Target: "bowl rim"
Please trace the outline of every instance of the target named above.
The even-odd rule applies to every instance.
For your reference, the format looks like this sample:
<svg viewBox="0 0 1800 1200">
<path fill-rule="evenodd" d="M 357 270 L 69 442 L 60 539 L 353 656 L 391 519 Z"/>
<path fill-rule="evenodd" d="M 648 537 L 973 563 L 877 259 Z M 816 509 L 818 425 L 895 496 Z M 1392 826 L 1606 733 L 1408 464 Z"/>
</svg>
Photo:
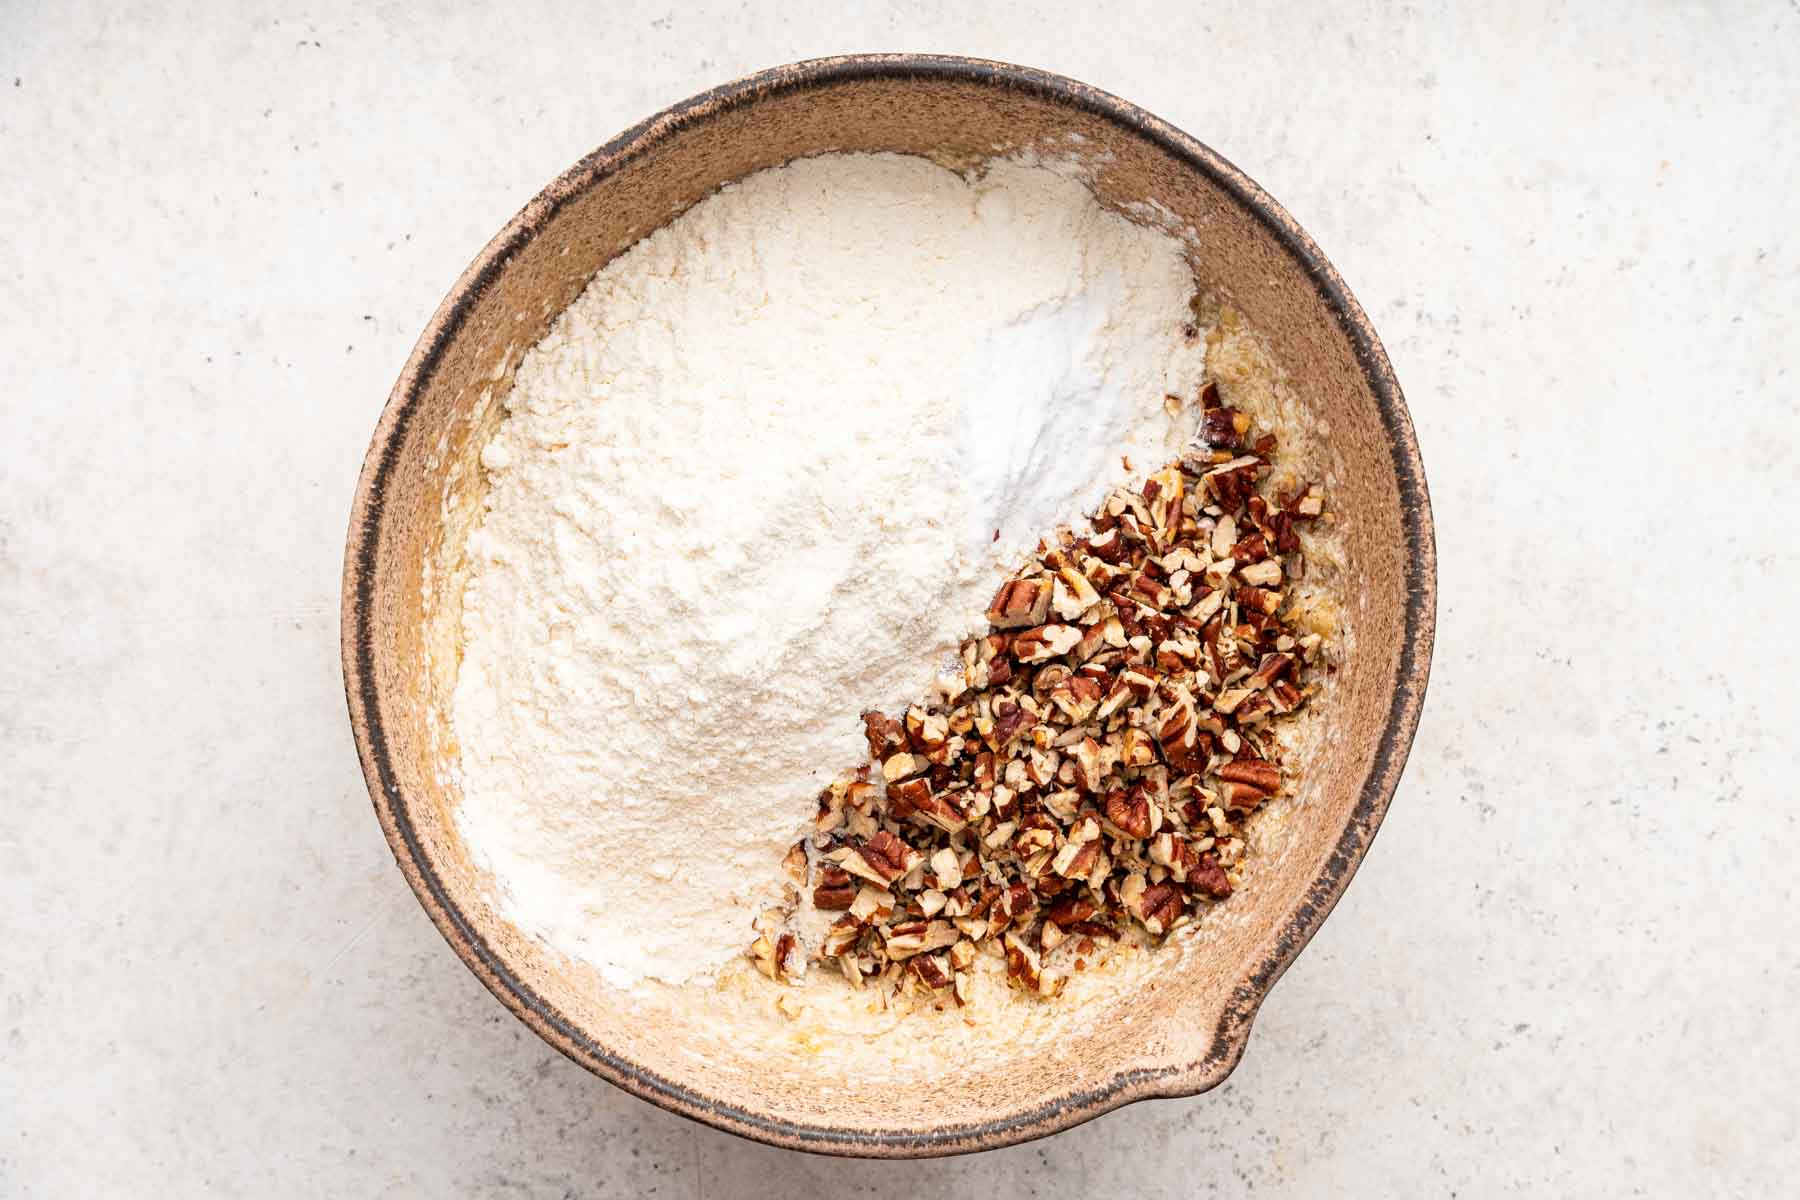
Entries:
<svg viewBox="0 0 1800 1200">
<path fill-rule="evenodd" d="M 669 1111 L 765 1143 L 808 1151 L 872 1157 L 923 1157 L 998 1148 L 1062 1131 L 1136 1100 L 1195 1095 L 1222 1084 L 1241 1059 L 1259 1005 L 1336 904 L 1382 822 L 1410 750 L 1427 686 L 1435 630 L 1436 554 L 1429 498 L 1415 434 L 1394 371 L 1367 316 L 1316 244 L 1270 195 L 1211 148 L 1142 109 L 1101 90 L 1054 73 L 998 61 L 936 54 L 882 53 L 812 59 L 759 71 L 681 101 L 629 128 L 563 172 L 516 215 L 464 271 L 431 317 L 384 406 L 357 483 L 347 538 L 342 595 L 341 649 L 346 699 L 365 782 L 396 862 L 424 909 L 463 962 L 508 1009 L 564 1055 L 622 1089 Z M 1404 632 L 1389 711 L 1359 798 L 1324 865 L 1290 914 L 1269 954 L 1240 980 L 1200 1061 L 1150 1068 L 1126 1063 L 1105 1083 L 997 1119 L 905 1131 L 874 1131 L 772 1118 L 685 1087 L 599 1044 L 527 986 L 479 935 L 450 895 L 416 835 L 389 753 L 374 670 L 373 598 L 375 569 L 387 488 L 416 405 L 478 299 L 514 254 L 570 199 L 631 163 L 664 139 L 759 99 L 870 79 L 955 81 L 1020 92 L 1098 117 L 1154 144 L 1225 191 L 1266 229 L 1305 271 L 1357 355 L 1387 435 L 1406 543 Z"/>
</svg>

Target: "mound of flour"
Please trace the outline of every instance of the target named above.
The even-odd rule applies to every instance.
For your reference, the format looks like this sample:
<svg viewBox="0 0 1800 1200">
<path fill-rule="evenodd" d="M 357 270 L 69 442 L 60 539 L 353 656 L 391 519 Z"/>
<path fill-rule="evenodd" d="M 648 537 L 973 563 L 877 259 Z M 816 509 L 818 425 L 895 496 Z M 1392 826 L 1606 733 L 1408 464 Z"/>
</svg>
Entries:
<svg viewBox="0 0 1800 1200">
<path fill-rule="evenodd" d="M 494 873 L 502 913 L 558 952 L 594 963 L 613 984 L 700 979 L 743 952 L 753 916 L 779 895 L 778 860 L 808 827 L 818 789 L 864 756 L 858 714 L 917 698 L 972 628 L 1017 552 L 1089 508 L 1133 466 L 1153 470 L 1178 441 L 1161 406 L 1166 392 L 1192 396 L 1201 370 L 1202 341 L 1184 336 L 1194 283 L 1175 240 L 1103 211 L 1071 171 L 1000 161 L 970 179 L 911 156 L 842 155 L 803 160 L 725 188 L 611 262 L 520 364 L 504 422 L 482 456 L 490 490 L 469 545 L 463 652 L 452 718 L 461 751 L 459 826 L 476 860 Z"/>
</svg>

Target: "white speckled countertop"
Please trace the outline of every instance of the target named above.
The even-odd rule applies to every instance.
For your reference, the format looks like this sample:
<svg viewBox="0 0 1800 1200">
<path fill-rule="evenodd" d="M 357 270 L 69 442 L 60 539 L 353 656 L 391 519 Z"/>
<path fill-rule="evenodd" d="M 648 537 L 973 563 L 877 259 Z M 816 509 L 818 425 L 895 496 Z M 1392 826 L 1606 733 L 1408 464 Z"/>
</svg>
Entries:
<svg viewBox="0 0 1800 1200">
<path fill-rule="evenodd" d="M 1794 136 L 1800 5 L 1399 6 L 1149 3 L 967 17 L 968 6 L 921 3 L 850 16 L 840 4 L 528 5 L 482 17 L 443 4 L 98 5 L 14 0 L 0 8 L 0 964 L 0 1196 L 218 1195 L 811 1196 L 1237 1195 L 1779 1194 L 1800 1167 L 1800 941 L 1795 904 L 1800 460 L 1800 140 Z M 929 1165 L 842 1163 L 753 1146 L 660 1112 L 586 1076 L 509 1018 L 446 948 L 406 889 L 372 818 L 349 738 L 336 659 L 340 556 L 353 481 L 379 408 L 418 330 L 464 263 L 538 187 L 593 146 L 662 105 L 759 66 L 848 49 L 931 49 L 1000 57 L 1061 71 L 1124 95 L 1210 142 L 1281 198 L 1332 257 L 1381 330 L 1413 408 L 1436 505 L 1443 596 L 1433 685 L 1411 764 L 1382 834 L 1338 911 L 1269 1000 L 1240 1071 L 1211 1096 L 1132 1107 L 1044 1143 Z"/>
</svg>

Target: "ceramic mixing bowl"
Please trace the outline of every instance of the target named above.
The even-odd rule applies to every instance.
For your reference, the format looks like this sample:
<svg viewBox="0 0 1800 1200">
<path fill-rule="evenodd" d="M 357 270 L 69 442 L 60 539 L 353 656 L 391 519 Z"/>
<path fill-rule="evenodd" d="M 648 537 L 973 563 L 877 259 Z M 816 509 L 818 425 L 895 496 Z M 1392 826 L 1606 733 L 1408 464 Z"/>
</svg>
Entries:
<svg viewBox="0 0 1800 1200">
<path fill-rule="evenodd" d="M 599 1076 L 657 1105 L 743 1135 L 790 1147 L 874 1156 L 927 1155 L 993 1147 L 1061 1130 L 1133 1100 L 1198 1094 L 1221 1083 L 1241 1058 L 1259 1004 L 1335 905 L 1381 824 L 1417 726 L 1432 646 L 1435 596 L 1434 534 L 1418 449 L 1400 390 L 1374 329 L 1318 247 L 1265 192 L 1202 143 L 1128 103 L 1067 78 L 1002 63 L 936 56 L 868 55 L 813 61 L 768 71 L 689 99 L 628 130 L 552 182 L 475 258 L 430 320 L 386 404 L 357 486 L 344 571 L 342 653 L 351 721 L 374 807 L 404 875 L 455 953 L 512 1012 L 555 1047 Z M 1327 437 L 1333 507 L 1343 515 L 1348 653 L 1334 680 L 1323 752 L 1305 777 L 1306 815 L 1196 954 L 1174 955 L 1105 1004 L 1070 1013 L 1054 1035 L 1008 1051 L 1006 1041 L 950 1070 L 923 1054 L 915 1067 L 890 1063 L 881 1086 L 862 1087 L 842 1056 L 817 1050 L 772 1055 L 763 1041 L 737 1038 L 704 988 L 644 1000 L 623 994 L 535 945 L 499 916 L 453 825 L 455 745 L 442 716 L 455 671 L 455 590 L 442 564 L 479 506 L 479 447 L 495 426 L 518 359 L 607 261 L 725 183 L 799 157 L 831 151 L 897 151 L 968 165 L 999 153 L 1055 144 L 1080 146 L 1103 204 L 1152 201 L 1194 232 L 1192 261 L 1202 289 L 1225 296 L 1258 333 Z"/>
</svg>

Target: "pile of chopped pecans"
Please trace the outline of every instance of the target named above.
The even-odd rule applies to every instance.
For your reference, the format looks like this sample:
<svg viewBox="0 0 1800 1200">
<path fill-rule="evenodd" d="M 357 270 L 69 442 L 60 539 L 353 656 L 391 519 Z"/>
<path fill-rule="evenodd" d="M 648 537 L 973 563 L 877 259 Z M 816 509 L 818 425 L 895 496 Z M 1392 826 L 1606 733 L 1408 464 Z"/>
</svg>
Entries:
<svg viewBox="0 0 1800 1200">
<path fill-rule="evenodd" d="M 764 914 L 749 956 L 771 979 L 798 980 L 812 961 L 830 960 L 852 985 L 907 986 L 967 1003 L 969 971 L 980 953 L 1002 954 L 1011 984 L 1048 997 L 1134 924 L 1158 939 L 1229 897 L 1245 845 L 1241 822 L 1285 785 L 1273 723 L 1305 704 L 1326 669 L 1321 635 L 1292 624 L 1282 588 L 1304 570 L 1296 526 L 1322 516 L 1322 497 L 1314 486 L 1267 495 L 1277 440 L 1221 401 L 1210 383 L 1202 392 L 1199 430 L 1189 451 L 1134 490 L 1111 494 L 1085 539 L 1064 531 L 1000 588 L 987 613 L 992 632 L 962 644 L 962 673 L 941 679 L 934 702 L 910 707 L 899 721 L 873 711 L 863 716 L 872 762 L 820 795 L 815 835 L 790 850 L 785 867 L 818 911 L 841 913 L 816 946 L 804 946 L 791 925 L 795 904 Z"/>
</svg>

